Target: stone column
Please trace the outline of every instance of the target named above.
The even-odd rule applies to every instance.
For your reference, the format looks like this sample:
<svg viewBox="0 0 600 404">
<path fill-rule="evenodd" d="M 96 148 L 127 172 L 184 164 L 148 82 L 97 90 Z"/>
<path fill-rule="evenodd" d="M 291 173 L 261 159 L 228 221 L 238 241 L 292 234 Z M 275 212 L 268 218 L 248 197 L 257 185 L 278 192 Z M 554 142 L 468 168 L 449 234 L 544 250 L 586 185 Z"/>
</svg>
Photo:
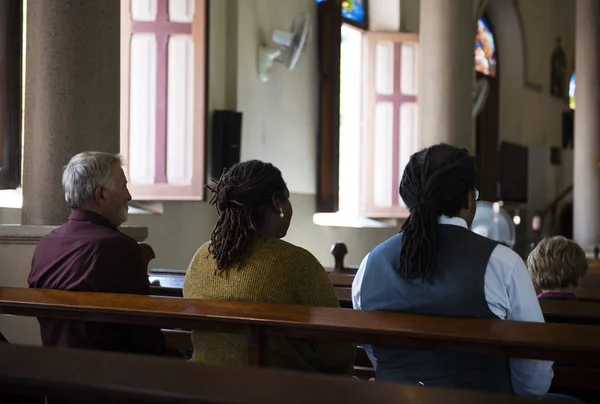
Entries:
<svg viewBox="0 0 600 404">
<path fill-rule="evenodd" d="M 596 0 L 577 0 L 576 7 L 576 70 L 577 78 L 574 147 L 574 239 L 588 251 L 592 251 L 594 247 L 600 242 L 600 83 L 598 75 L 600 71 L 600 2 Z"/>
<path fill-rule="evenodd" d="M 474 51 L 476 30 L 473 0 L 421 0 L 420 17 L 421 80 L 419 101 L 421 146 L 426 147 L 436 143 L 443 142 L 466 148 L 474 154 L 474 146 L 472 116 L 472 98 L 474 71 Z"/>
<path fill-rule="evenodd" d="M 120 117 L 120 0 L 93 0 L 77 1 L 55 0 L 27 0 L 27 22 L 25 104 L 22 225 L 54 225 L 63 223 L 68 214 L 61 183 L 62 168 L 75 153 L 88 150 L 103 151 L 117 153 L 119 149 Z"/>
</svg>

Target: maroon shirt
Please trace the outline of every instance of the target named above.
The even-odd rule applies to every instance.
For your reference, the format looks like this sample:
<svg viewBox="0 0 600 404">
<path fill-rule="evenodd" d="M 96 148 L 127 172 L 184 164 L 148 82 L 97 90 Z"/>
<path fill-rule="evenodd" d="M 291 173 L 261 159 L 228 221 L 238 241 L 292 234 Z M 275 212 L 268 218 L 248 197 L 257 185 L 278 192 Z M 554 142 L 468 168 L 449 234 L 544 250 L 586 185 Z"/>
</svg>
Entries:
<svg viewBox="0 0 600 404">
<path fill-rule="evenodd" d="M 35 288 L 148 295 L 149 291 L 148 278 L 138 244 L 134 239 L 122 233 L 105 218 L 93 212 L 81 210 L 73 210 L 66 223 L 51 232 L 40 241 L 35 251 L 28 281 L 30 287 Z M 161 331 L 157 328 L 117 324 L 46 319 L 39 319 L 43 346 L 60 346 L 76 348 L 151 354 L 162 354 L 164 350 L 164 341 Z"/>
</svg>

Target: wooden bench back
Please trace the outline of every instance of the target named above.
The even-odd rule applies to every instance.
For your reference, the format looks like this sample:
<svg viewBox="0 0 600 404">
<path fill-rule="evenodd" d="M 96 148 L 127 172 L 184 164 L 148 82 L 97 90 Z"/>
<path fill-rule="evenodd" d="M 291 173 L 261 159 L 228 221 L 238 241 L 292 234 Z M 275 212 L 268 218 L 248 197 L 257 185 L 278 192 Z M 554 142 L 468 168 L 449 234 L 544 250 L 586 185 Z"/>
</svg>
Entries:
<svg viewBox="0 0 600 404">
<path fill-rule="evenodd" d="M 248 332 L 251 337 L 250 365 L 260 365 L 260 355 L 264 350 L 265 336 L 275 336 L 342 341 L 414 348 L 566 361 L 584 364 L 600 364 L 600 327 L 576 325 L 528 323 L 481 319 L 464 319 L 381 312 L 370 312 L 328 308 L 221 301 L 210 301 L 161 297 L 29 289 L 23 288 L 0 288 L 0 313 L 36 317 L 134 324 L 183 329 L 220 329 Z"/>
<path fill-rule="evenodd" d="M 563 322 L 575 324 L 600 324 L 600 306 L 597 302 L 584 300 L 575 302 L 565 301 L 553 301 L 545 300 L 540 302 L 542 310 L 547 322 Z M 176 273 L 168 273 L 160 274 L 152 273 L 150 279 L 154 284 L 151 288 L 151 294 L 161 296 L 182 297 L 183 275 Z M 355 275 L 335 273 L 330 273 L 329 277 L 333 285 L 341 307 L 352 309 L 351 289 L 350 288 Z"/>
<path fill-rule="evenodd" d="M 261 369 L 209 365 L 144 356 L 76 350 L 4 345 L 0 347 L 0 363 L 10 363 L 10 366 L 0 366 L 0 391 L 21 395 L 25 391 L 30 395 L 58 397 L 87 402 L 91 396 L 102 396 L 104 402 L 113 402 L 169 404 L 211 403 L 228 404 L 277 404 L 334 403 L 361 404 L 373 402 L 387 404 L 477 404 L 481 403 L 506 404 L 523 402 L 515 398 L 467 391 L 427 388 L 388 383 L 368 383 L 348 378 L 334 377 Z"/>
</svg>

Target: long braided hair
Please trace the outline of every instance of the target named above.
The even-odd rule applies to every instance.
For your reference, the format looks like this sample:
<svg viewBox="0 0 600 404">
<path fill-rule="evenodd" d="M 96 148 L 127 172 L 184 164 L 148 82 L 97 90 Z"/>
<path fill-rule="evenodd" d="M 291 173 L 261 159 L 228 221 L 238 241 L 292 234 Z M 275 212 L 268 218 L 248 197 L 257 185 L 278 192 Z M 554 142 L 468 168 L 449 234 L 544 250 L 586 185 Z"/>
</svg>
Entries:
<svg viewBox="0 0 600 404">
<path fill-rule="evenodd" d="M 399 272 L 410 279 L 431 280 L 437 261 L 437 254 L 439 246 L 440 232 L 438 217 L 444 215 L 451 217 L 457 216 L 462 209 L 468 206 L 469 192 L 475 189 L 476 181 L 475 157 L 470 156 L 467 150 L 441 143 L 420 151 L 412 155 L 404 171 L 399 190 L 402 199 L 410 211 L 410 215 L 402 227 L 403 234 Z"/>
<path fill-rule="evenodd" d="M 238 268 L 249 254 L 252 241 L 256 234 L 257 227 L 262 225 L 273 196 L 282 201 L 286 199 L 286 193 L 287 187 L 279 170 L 271 164 L 256 160 L 238 163 L 223 173 L 220 179 L 212 186 L 206 186 L 214 193 L 209 203 L 216 207 L 219 217 L 211 235 L 211 242 L 208 248 L 209 253 L 215 258 L 217 267 L 215 274 L 220 274 L 237 264 Z"/>
</svg>

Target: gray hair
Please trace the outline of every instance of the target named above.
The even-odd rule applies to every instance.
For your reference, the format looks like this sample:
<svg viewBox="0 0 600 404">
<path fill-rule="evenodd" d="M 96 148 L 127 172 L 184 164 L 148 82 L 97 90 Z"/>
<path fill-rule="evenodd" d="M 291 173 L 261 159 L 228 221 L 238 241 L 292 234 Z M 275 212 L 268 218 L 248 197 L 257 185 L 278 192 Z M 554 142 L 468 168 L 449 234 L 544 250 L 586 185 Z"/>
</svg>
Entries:
<svg viewBox="0 0 600 404">
<path fill-rule="evenodd" d="M 107 188 L 113 193 L 115 190 L 115 182 L 111 170 L 115 164 L 123 165 L 123 160 L 119 154 L 113 154 L 102 152 L 89 151 L 76 154 L 63 169 L 62 184 L 65 194 L 65 199 L 71 209 L 76 209 L 81 208 L 88 203 L 93 200 L 95 189 L 100 186 Z"/>
</svg>

